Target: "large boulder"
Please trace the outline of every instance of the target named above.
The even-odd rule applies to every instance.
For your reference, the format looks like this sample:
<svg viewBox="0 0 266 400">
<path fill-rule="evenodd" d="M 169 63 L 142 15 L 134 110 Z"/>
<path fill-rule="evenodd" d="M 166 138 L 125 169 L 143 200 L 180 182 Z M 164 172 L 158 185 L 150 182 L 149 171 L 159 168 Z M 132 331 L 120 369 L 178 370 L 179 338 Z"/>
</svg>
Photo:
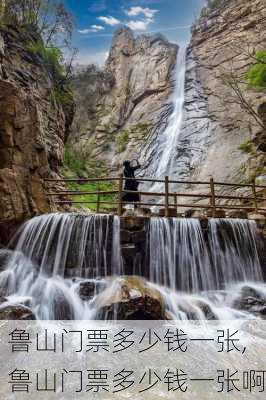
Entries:
<svg viewBox="0 0 266 400">
<path fill-rule="evenodd" d="M 34 320 L 36 319 L 33 313 L 30 308 L 20 304 L 14 304 L 2 303 L 0 307 L 0 320 Z"/>
<path fill-rule="evenodd" d="M 92 299 L 96 294 L 98 294 L 106 288 L 106 282 L 102 280 L 86 280 L 80 282 L 78 292 L 80 297 L 83 301 L 87 301 Z"/>
<path fill-rule="evenodd" d="M 243 286 L 241 290 L 240 295 L 234 302 L 233 307 L 239 310 L 248 312 L 257 316 L 259 316 L 265 318 L 266 314 L 266 297 L 260 292 L 253 287 L 245 286 Z"/>
<path fill-rule="evenodd" d="M 97 318 L 125 320 L 164 320 L 168 318 L 165 309 L 164 301 L 160 292 L 155 288 L 151 286 L 142 278 L 134 276 L 128 277 L 126 276 L 118 278 L 111 282 L 107 289 L 98 295 L 95 300 L 95 305 L 98 309 Z"/>
</svg>

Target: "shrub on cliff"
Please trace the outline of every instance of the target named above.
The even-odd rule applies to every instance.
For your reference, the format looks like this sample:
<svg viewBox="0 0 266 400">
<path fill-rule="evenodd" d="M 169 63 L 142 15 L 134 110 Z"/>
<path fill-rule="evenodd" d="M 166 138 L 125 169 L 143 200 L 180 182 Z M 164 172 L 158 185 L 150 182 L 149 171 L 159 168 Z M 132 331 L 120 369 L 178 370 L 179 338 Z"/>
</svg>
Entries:
<svg viewBox="0 0 266 400">
<path fill-rule="evenodd" d="M 3 23 L 14 25 L 21 29 L 37 32 L 41 35 L 46 45 L 53 43 L 54 44 L 60 41 L 65 45 L 70 44 L 73 30 L 73 20 L 71 14 L 66 9 L 63 3 L 59 0 L 6 0 L 2 12 L 2 19 Z"/>
<path fill-rule="evenodd" d="M 256 62 L 249 70 L 247 74 L 247 80 L 249 85 L 258 89 L 266 89 L 266 50 L 261 50 L 256 52 Z"/>
<path fill-rule="evenodd" d="M 71 46 L 71 42 L 73 27 L 73 22 L 71 14 L 66 9 L 63 3 L 58 0 L 7 0 L 2 11 L 2 25 L 7 26 L 14 26 L 29 39 L 26 44 L 27 50 L 37 57 L 46 70 L 53 83 L 53 87 L 51 93 L 52 99 L 60 103 L 64 106 L 69 106 L 73 101 L 73 96 L 69 85 L 71 76 L 73 58 L 75 51 Z M 63 52 L 66 48 L 73 54 L 68 63 L 65 62 Z"/>
</svg>

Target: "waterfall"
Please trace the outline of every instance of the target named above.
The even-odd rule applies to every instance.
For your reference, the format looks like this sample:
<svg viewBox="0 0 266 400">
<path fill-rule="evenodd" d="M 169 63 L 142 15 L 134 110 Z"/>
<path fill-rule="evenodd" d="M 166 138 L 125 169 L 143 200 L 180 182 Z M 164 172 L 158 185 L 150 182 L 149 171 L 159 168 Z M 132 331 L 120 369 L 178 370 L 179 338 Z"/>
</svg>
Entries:
<svg viewBox="0 0 266 400">
<path fill-rule="evenodd" d="M 241 219 L 209 219 L 208 239 L 210 250 L 211 263 L 213 267 L 212 272 L 215 281 L 218 288 L 224 283 L 237 282 L 241 282 L 250 280 L 255 281 L 263 281 L 258 252 L 258 239 L 256 231 L 257 229 L 255 222 Z"/>
<path fill-rule="evenodd" d="M 177 61 L 176 66 L 176 83 L 174 97 L 174 109 L 172 114 L 169 119 L 168 126 L 162 136 L 162 140 L 164 144 L 164 148 L 161 154 L 157 170 L 157 176 L 171 175 L 173 154 L 175 151 L 180 131 L 182 124 L 183 108 L 184 102 L 184 86 L 185 82 L 186 60 L 186 47 L 181 47 L 178 53 Z"/>
<path fill-rule="evenodd" d="M 124 261 L 121 256 L 120 241 L 120 217 L 104 215 L 62 214 L 58 213 L 36 217 L 25 223 L 12 240 L 10 247 L 15 250 L 0 250 L 0 260 L 5 260 L 5 267 L 0 274 L 0 309 L 10 305 L 22 305 L 30 308 L 38 319 L 90 319 L 107 317 L 109 300 L 118 298 L 121 289 L 124 294 L 130 291 L 134 302 L 138 297 L 139 289 L 133 286 L 130 290 L 125 286 Z M 255 222 L 235 219 L 210 219 L 207 227 L 203 229 L 199 220 L 193 219 L 163 218 L 153 217 L 146 226 L 147 248 L 144 255 L 150 263 L 143 271 L 134 269 L 130 272 L 147 278 L 147 287 L 155 288 L 164 300 L 169 315 L 176 319 L 215 319 L 254 318 L 252 314 L 235 309 L 234 302 L 244 294 L 251 297 L 255 293 L 266 299 L 266 289 L 262 283 L 262 273 L 258 253 L 258 239 Z"/>
<path fill-rule="evenodd" d="M 114 275 L 115 271 L 120 274 L 122 273 L 121 266 L 119 218 L 115 216 L 101 215 L 63 214 L 59 213 L 36 217 L 24 224 L 12 241 L 11 245 L 15 247 L 15 251 L 9 255 L 5 270 L 0 275 L 0 287 L 1 295 L 9 298 L 9 302 L 14 303 L 21 302 L 26 305 L 30 302 L 31 307 L 37 317 L 41 319 L 85 319 L 90 317 L 90 303 L 84 304 L 79 295 L 80 283 L 90 284 L 96 290 L 100 283 L 100 278 Z"/>
<path fill-rule="evenodd" d="M 208 227 L 208 232 L 205 238 L 199 220 L 193 219 L 181 219 L 151 218 L 150 227 L 150 278 L 152 282 L 176 290 L 181 290 L 187 292 L 195 292 L 219 289 L 224 289 L 228 283 L 262 280 L 262 273 L 258 255 L 255 230 L 257 224 L 253 221 L 233 219 L 210 219 Z"/>
<path fill-rule="evenodd" d="M 173 110 L 169 118 L 167 127 L 157 138 L 152 157 L 152 165 L 148 168 L 155 177 L 162 177 L 166 175 L 171 175 L 173 167 L 174 155 L 176 151 L 179 135 L 182 125 L 184 100 L 185 92 L 184 88 L 185 84 L 186 62 L 186 47 L 184 46 L 179 49 L 177 57 L 175 73 L 176 74 L 175 81 L 175 89 L 173 97 Z M 155 190 L 160 189 L 160 184 L 155 184 L 152 189 Z"/>
<path fill-rule="evenodd" d="M 100 276 L 105 276 L 113 272 L 111 267 L 109 253 L 112 254 L 111 240 L 109 240 L 113 233 L 112 225 L 117 224 L 117 217 L 113 217 L 106 215 L 67 214 L 59 213 L 36 217 L 25 223 L 12 241 L 12 245 L 15 246 L 17 253 L 22 253 L 36 265 L 40 272 L 48 275 L 63 276 L 71 274 L 71 270 L 75 270 L 75 274 L 82 277 L 87 277 L 94 278 Z M 15 259 L 11 261 L 15 264 Z"/>
</svg>

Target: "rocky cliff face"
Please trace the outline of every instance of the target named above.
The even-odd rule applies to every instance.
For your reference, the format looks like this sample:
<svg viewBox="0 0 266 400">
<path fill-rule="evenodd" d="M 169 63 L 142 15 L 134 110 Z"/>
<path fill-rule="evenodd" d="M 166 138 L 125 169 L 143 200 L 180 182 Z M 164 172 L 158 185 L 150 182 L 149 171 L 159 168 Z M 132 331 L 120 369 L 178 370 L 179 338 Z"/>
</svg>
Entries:
<svg viewBox="0 0 266 400">
<path fill-rule="evenodd" d="M 201 17 L 193 28 L 191 41 L 187 51 L 187 68 L 185 90 L 185 101 L 183 127 L 180 134 L 175 162 L 175 175 L 184 178 L 188 177 L 194 179 L 205 180 L 212 176 L 217 180 L 224 181 L 247 181 L 255 176 L 262 180 L 265 173 L 265 150 L 262 144 L 265 140 L 265 133 L 236 101 L 232 101 L 232 93 L 229 87 L 223 82 L 223 75 L 233 69 L 239 75 L 244 74 L 254 61 L 248 52 L 265 48 L 265 2 L 261 0 L 231 0 L 224 1 L 223 5 Z M 262 111 L 266 100 L 265 93 L 250 89 L 244 93 L 256 111 L 260 107 Z M 243 147 L 250 140 L 252 144 L 252 152 L 244 151 Z"/>
<path fill-rule="evenodd" d="M 157 134 L 161 127 L 165 125 L 172 106 L 170 98 L 174 85 L 173 73 L 178 49 L 176 45 L 169 43 L 162 35 L 148 36 L 143 35 L 135 38 L 133 32 L 128 28 L 121 28 L 115 33 L 109 55 L 104 70 L 95 74 L 95 78 L 88 85 L 77 77 L 75 81 L 77 105 L 78 110 L 80 106 L 82 111 L 77 113 L 73 127 L 73 133 L 70 144 L 76 149 L 86 154 L 86 158 L 100 160 L 108 167 L 115 170 L 121 165 L 121 161 L 127 158 L 140 157 L 142 147 L 149 142 L 151 137 Z"/>
<path fill-rule="evenodd" d="M 0 243 L 6 242 L 11 232 L 21 221 L 36 214 L 51 211 L 51 205 L 45 193 L 44 178 L 57 178 L 59 169 L 63 159 L 64 143 L 71 122 L 72 106 L 65 112 L 62 106 L 53 100 L 52 93 L 53 82 L 45 70 L 40 59 L 27 50 L 28 42 L 36 39 L 17 31 L 14 27 L 0 30 L 0 189 Z"/>
</svg>

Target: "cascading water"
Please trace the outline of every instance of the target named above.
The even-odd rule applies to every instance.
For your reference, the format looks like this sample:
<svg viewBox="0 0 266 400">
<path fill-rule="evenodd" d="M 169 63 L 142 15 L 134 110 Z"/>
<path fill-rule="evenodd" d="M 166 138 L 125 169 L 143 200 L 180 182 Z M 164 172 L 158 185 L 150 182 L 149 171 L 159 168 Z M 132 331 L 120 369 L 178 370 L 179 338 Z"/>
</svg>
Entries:
<svg viewBox="0 0 266 400">
<path fill-rule="evenodd" d="M 186 47 L 184 46 L 179 49 L 177 58 L 176 67 L 175 91 L 173 97 L 174 109 L 169 119 L 167 128 L 159 135 L 155 148 L 155 153 L 152 154 L 152 164 L 149 168 L 155 177 L 163 177 L 166 175 L 171 175 L 173 165 L 172 165 L 180 131 L 182 126 L 183 110 L 185 92 L 184 88 L 185 84 L 186 60 Z M 160 184 L 158 183 L 151 188 L 154 190 L 160 189 Z"/>
<path fill-rule="evenodd" d="M 179 219 L 151 218 L 150 227 L 150 279 L 157 284 L 169 287 L 174 290 L 179 290 L 187 292 L 195 292 L 218 289 L 223 289 L 227 283 L 250 281 L 261 281 L 262 277 L 256 241 L 256 223 L 252 221 L 236 219 L 209 219 L 207 238 L 204 238 L 199 219 Z"/>
<path fill-rule="evenodd" d="M 263 278 L 258 252 L 259 239 L 256 232 L 256 223 L 252 221 L 236 219 L 209 219 L 207 231 L 203 232 L 199 220 L 193 219 L 177 219 L 151 218 L 150 229 L 150 265 L 149 278 L 156 285 L 160 285 L 163 296 L 170 312 L 177 319 L 216 319 L 255 318 L 250 313 L 237 310 L 235 305 L 241 296 L 256 293 L 262 299 L 266 299 L 266 286 L 262 284 Z"/>
<path fill-rule="evenodd" d="M 36 316 L 41 319 L 89 319 L 91 314 L 90 303 L 83 303 L 79 295 L 80 284 L 88 279 L 93 283 L 95 288 L 100 284 L 99 278 L 106 277 L 115 273 L 122 274 L 119 244 L 120 239 L 119 232 L 119 218 L 103 215 L 55 214 L 51 214 L 34 218 L 21 227 L 11 244 L 16 247 L 14 253 L 8 253 L 6 268 L 0 275 L 0 292 L 12 303 L 21 302 L 25 304 L 29 303 Z M 69 279 L 73 275 L 80 278 Z"/>
<path fill-rule="evenodd" d="M 51 214 L 34 218 L 25 224 L 14 238 L 11 245 L 15 250 L 1 250 L 0 259 L 4 256 L 6 260 L 4 269 L 0 274 L 0 296 L 6 300 L 0 305 L 0 310 L 8 305 L 21 304 L 31 309 L 38 319 L 87 319 L 102 318 L 101 309 L 102 303 L 110 304 L 110 299 L 117 298 L 118 292 L 123 286 L 123 263 L 120 246 L 120 220 L 117 216 L 66 214 Z M 149 228 L 146 232 L 149 239 L 149 269 L 137 272 L 148 279 L 147 285 L 160 293 L 171 316 L 176 319 L 214 319 L 255 318 L 251 313 L 237 310 L 234 305 L 243 292 L 256 292 L 261 299 L 266 299 L 266 289 L 262 283 L 262 275 L 257 246 L 256 222 L 233 219 L 210 219 L 207 229 L 203 229 L 197 219 L 151 218 Z M 137 289 L 121 289 L 132 291 L 133 298 L 139 294 Z"/>
</svg>

